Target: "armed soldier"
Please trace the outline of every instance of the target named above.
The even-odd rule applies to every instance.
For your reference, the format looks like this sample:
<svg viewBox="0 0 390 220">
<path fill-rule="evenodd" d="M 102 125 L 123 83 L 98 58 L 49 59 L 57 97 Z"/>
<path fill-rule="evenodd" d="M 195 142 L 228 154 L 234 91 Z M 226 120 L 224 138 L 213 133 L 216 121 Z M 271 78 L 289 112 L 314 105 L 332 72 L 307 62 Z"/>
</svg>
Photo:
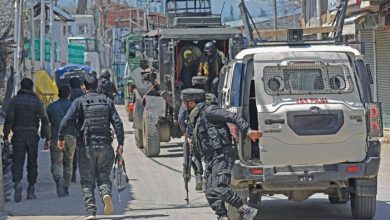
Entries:
<svg viewBox="0 0 390 220">
<path fill-rule="evenodd" d="M 99 189 L 101 198 L 104 204 L 104 214 L 109 215 L 113 213 L 113 207 L 111 195 L 112 184 L 110 180 L 110 175 L 114 160 L 114 151 L 111 145 L 112 141 L 112 137 L 110 131 L 110 123 L 113 124 L 119 145 L 117 151 L 120 156 L 123 152 L 124 134 L 123 125 L 119 116 L 111 99 L 103 95 L 96 92 L 98 85 L 98 80 L 94 75 L 89 73 L 85 77 L 84 83 L 87 93 L 74 101 L 64 118 L 61 122 L 59 130 L 59 136 L 58 149 L 64 150 L 64 141 L 65 131 L 73 124 L 75 124 L 79 132 L 78 138 L 81 138 L 82 146 L 79 146 L 79 160 L 80 182 L 82 187 L 87 216 L 85 219 L 96 219 L 96 208 L 94 192 L 96 180 Z"/>
<path fill-rule="evenodd" d="M 231 171 L 233 167 L 235 159 L 235 153 L 232 144 L 232 138 L 227 123 L 233 123 L 240 129 L 242 133 L 247 135 L 253 142 L 262 136 L 262 131 L 251 130 L 247 121 L 237 115 L 227 111 L 214 104 L 205 104 L 205 91 L 197 89 L 187 89 L 182 91 L 183 99 L 187 109 L 191 111 L 187 131 L 188 135 L 193 138 L 191 140 L 193 146 L 192 149 L 194 152 L 198 152 L 203 156 L 206 163 L 206 197 L 211 207 L 215 212 L 219 219 L 227 219 L 227 211 L 224 203 L 227 202 L 238 210 L 245 220 L 252 220 L 256 215 L 258 210 L 243 203 L 242 199 L 230 188 L 231 175 Z"/>
<path fill-rule="evenodd" d="M 117 93 L 117 90 L 114 84 L 115 83 L 110 82 L 110 79 L 111 75 L 109 70 L 107 69 L 103 69 L 101 72 L 100 78 L 98 84 L 98 90 L 97 88 L 98 93 L 103 94 L 110 98 L 112 101 Z"/>
<path fill-rule="evenodd" d="M 225 55 L 220 51 L 217 48 L 213 42 L 209 42 L 205 44 L 204 49 L 204 53 L 201 58 L 200 61 L 198 73 L 199 76 L 206 76 L 207 78 L 206 88 L 209 90 L 211 89 L 213 80 L 217 77 L 218 77 L 221 70 L 224 64 L 225 59 Z"/>
<path fill-rule="evenodd" d="M 191 164 L 195 174 L 196 178 L 195 191 L 201 191 L 203 186 L 203 175 L 204 171 L 200 154 L 194 154 L 194 152 L 191 152 L 187 142 L 183 146 L 184 152 L 183 150 L 184 164 L 184 175 L 185 181 L 189 182 L 190 176 L 190 164 Z M 183 103 L 179 111 L 178 118 L 178 122 L 181 130 L 185 135 L 186 138 L 190 138 L 186 132 L 187 126 L 188 116 L 189 114 L 183 101 Z M 192 79 L 192 84 L 193 88 L 205 90 L 207 78 L 203 76 L 194 76 Z M 216 97 L 211 93 L 206 93 L 206 102 L 210 103 L 216 101 Z"/>
<path fill-rule="evenodd" d="M 24 164 L 26 155 L 27 153 L 27 176 L 29 185 L 27 191 L 27 199 L 36 199 L 35 190 L 34 186 L 36 183 L 38 173 L 37 170 L 37 162 L 39 137 L 37 133 L 39 128 L 39 124 L 41 124 L 41 128 L 46 139 L 45 147 L 50 145 L 50 130 L 48 118 L 44 109 L 44 105 L 39 99 L 33 91 L 34 84 L 32 80 L 25 77 L 21 82 L 21 88 L 18 93 L 10 102 L 6 115 L 3 131 L 4 135 L 3 139 L 6 145 L 8 144 L 8 137 L 12 129 L 13 133 L 12 141 L 13 149 L 13 158 L 12 175 L 14 184 L 15 192 L 14 196 L 15 202 L 20 202 L 22 198 L 22 192 L 23 188 L 21 182 L 23 175 Z"/>
</svg>

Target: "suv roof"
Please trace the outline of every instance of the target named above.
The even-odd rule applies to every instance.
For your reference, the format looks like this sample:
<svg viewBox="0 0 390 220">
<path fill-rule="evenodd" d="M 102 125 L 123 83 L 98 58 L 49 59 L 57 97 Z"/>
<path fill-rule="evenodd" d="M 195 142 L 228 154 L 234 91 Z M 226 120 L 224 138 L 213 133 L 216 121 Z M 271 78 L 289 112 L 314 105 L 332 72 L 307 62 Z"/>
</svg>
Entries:
<svg viewBox="0 0 390 220">
<path fill-rule="evenodd" d="M 357 50 L 349 46 L 335 45 L 305 45 L 283 46 L 276 46 L 268 45 L 266 46 L 260 46 L 253 48 L 246 49 L 242 51 L 238 54 L 236 55 L 236 59 L 242 59 L 246 56 L 261 53 L 272 53 L 293 52 L 346 52 L 351 53 L 355 55 L 356 56 L 361 56 L 361 53 Z"/>
</svg>

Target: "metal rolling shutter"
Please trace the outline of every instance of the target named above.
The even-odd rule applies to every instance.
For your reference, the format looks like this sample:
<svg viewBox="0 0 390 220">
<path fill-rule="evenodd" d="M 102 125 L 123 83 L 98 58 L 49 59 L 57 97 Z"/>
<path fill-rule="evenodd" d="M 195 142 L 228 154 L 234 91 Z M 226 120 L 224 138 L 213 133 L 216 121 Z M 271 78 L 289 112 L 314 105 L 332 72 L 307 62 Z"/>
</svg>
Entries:
<svg viewBox="0 0 390 220">
<path fill-rule="evenodd" d="M 377 79 L 378 95 L 378 99 L 382 104 L 384 116 L 384 123 L 385 127 L 390 128 L 390 31 L 379 30 L 375 32 L 376 48 L 376 67 Z"/>
<path fill-rule="evenodd" d="M 376 76 L 377 78 L 375 67 L 375 61 L 374 32 L 373 30 L 363 30 L 361 31 L 360 32 L 360 41 L 364 43 L 364 48 L 362 52 L 364 56 L 365 63 L 370 65 L 370 67 L 374 81 L 374 85 L 372 85 L 372 89 L 375 102 L 377 99 L 377 93 Z"/>
</svg>

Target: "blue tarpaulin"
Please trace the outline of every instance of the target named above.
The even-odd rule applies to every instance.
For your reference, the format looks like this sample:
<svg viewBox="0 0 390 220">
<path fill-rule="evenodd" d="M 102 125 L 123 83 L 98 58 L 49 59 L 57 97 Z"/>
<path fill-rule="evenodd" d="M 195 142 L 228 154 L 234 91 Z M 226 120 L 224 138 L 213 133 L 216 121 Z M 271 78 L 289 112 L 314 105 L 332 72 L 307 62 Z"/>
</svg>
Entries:
<svg viewBox="0 0 390 220">
<path fill-rule="evenodd" d="M 68 65 L 63 67 L 62 67 L 55 70 L 55 77 L 57 85 L 68 84 L 69 84 L 69 80 L 74 77 L 77 77 L 81 79 L 82 82 L 84 78 L 84 74 L 87 73 L 91 72 L 91 68 L 89 66 L 85 65 Z"/>
</svg>

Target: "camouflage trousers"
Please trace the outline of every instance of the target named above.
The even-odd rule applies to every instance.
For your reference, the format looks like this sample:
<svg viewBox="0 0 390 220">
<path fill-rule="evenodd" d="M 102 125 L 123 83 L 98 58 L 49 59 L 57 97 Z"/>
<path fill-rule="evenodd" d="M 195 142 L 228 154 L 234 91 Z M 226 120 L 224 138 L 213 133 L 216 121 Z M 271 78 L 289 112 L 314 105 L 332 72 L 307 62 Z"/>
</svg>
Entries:
<svg viewBox="0 0 390 220">
<path fill-rule="evenodd" d="M 64 185 L 65 187 L 69 187 L 71 180 L 73 169 L 73 159 L 75 151 L 76 145 L 76 141 L 75 136 L 70 135 L 66 135 L 65 138 L 65 147 L 63 151 L 60 151 L 57 147 L 57 140 L 55 139 L 51 140 L 50 152 L 51 158 L 51 172 L 55 181 L 62 179 L 64 180 Z"/>
<path fill-rule="evenodd" d="M 100 198 L 102 199 L 104 195 L 111 195 L 112 183 L 110 179 L 110 176 L 114 161 L 114 148 L 109 144 L 104 145 L 82 146 L 78 150 L 79 156 L 78 161 L 79 165 L 80 181 L 83 193 L 84 203 L 87 213 L 96 213 L 96 205 L 94 191 L 97 182 L 97 184 L 100 194 Z"/>
<path fill-rule="evenodd" d="M 227 216 L 227 210 L 225 206 L 225 201 L 238 209 L 243 205 L 241 198 L 234 192 L 230 186 L 231 180 L 231 171 L 234 164 L 234 160 L 235 156 L 233 151 L 227 151 L 225 152 L 214 156 L 212 160 L 206 163 L 206 187 L 205 191 L 206 197 L 210 206 L 215 212 L 216 216 Z"/>
</svg>

